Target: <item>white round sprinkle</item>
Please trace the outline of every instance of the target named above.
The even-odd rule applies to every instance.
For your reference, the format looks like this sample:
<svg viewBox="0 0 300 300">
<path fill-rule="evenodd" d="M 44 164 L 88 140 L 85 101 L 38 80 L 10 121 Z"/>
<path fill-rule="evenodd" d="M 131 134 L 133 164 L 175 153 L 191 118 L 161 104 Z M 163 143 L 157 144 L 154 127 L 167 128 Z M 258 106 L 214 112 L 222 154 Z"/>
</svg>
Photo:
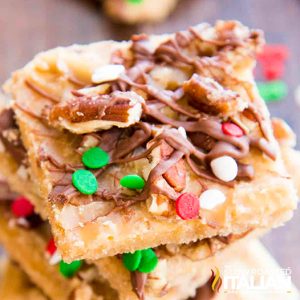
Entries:
<svg viewBox="0 0 300 300">
<path fill-rule="evenodd" d="M 99 83 L 115 80 L 119 78 L 120 74 L 124 73 L 125 69 L 123 65 L 115 65 L 111 64 L 111 65 L 102 66 L 102 67 L 96 69 L 92 75 L 92 82 L 94 83 L 101 84 Z"/>
<path fill-rule="evenodd" d="M 205 209 L 210 210 L 223 203 L 226 201 L 226 197 L 225 196 L 220 190 L 214 189 L 208 189 L 201 194 L 199 199 L 200 203 L 200 209 Z"/>
<path fill-rule="evenodd" d="M 61 255 L 57 249 L 50 258 L 49 260 L 49 264 L 51 265 L 55 265 L 59 263 L 62 259 Z"/>
<path fill-rule="evenodd" d="M 232 157 L 228 156 L 222 156 L 212 160 L 210 164 L 213 172 L 216 177 L 223 181 L 228 182 L 233 180 L 236 178 L 238 171 L 238 166 L 236 162 Z"/>
<path fill-rule="evenodd" d="M 178 132 L 183 136 L 181 137 L 187 138 L 187 134 L 185 129 L 184 128 L 180 126 L 178 129 Z"/>
</svg>

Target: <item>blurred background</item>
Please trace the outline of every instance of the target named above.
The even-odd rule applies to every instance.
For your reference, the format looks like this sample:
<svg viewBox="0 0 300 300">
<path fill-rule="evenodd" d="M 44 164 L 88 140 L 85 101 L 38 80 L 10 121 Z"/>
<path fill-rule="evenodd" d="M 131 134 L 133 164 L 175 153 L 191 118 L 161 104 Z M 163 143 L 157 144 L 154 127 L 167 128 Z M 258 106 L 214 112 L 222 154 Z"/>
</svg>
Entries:
<svg viewBox="0 0 300 300">
<path fill-rule="evenodd" d="M 175 10 L 167 20 L 162 23 L 151 25 L 140 25 L 130 26 L 114 24 L 104 15 L 101 2 L 89 0 L 0 0 L 0 80 L 2 84 L 13 70 L 21 67 L 37 53 L 45 49 L 76 43 L 86 43 L 106 39 L 113 39 L 120 40 L 129 38 L 131 34 L 143 32 L 150 33 L 162 33 L 176 31 L 201 22 L 214 22 L 218 19 L 236 19 L 253 28 L 263 29 L 268 43 L 284 44 L 289 48 L 290 54 L 286 67 L 283 81 L 288 84 L 289 91 L 287 97 L 278 102 L 269 103 L 269 107 L 273 115 L 284 118 L 300 137 L 300 104 L 296 105 L 295 90 L 300 83 L 300 63 L 299 59 L 300 49 L 299 29 L 300 25 L 300 1 L 294 0 L 181 0 Z M 283 268 L 292 268 L 292 281 L 300 288 L 300 262 L 299 258 L 300 244 L 299 226 L 300 222 L 300 211 L 298 211 L 292 221 L 282 228 L 274 230 L 262 239 L 264 243 Z"/>
</svg>

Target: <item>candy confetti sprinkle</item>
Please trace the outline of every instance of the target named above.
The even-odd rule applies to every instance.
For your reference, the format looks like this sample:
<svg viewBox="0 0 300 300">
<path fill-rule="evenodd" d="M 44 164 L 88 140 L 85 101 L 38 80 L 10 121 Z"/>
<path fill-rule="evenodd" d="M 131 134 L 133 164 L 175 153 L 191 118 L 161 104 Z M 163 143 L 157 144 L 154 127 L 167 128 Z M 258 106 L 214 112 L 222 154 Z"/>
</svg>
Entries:
<svg viewBox="0 0 300 300">
<path fill-rule="evenodd" d="M 177 199 L 175 203 L 176 212 L 178 216 L 184 220 L 194 219 L 198 217 L 199 215 L 200 206 L 199 203 L 198 198 L 194 195 L 190 193 L 185 193 L 180 196 Z"/>
<path fill-rule="evenodd" d="M 53 238 L 51 238 L 48 243 L 46 248 L 46 252 L 50 255 L 53 255 L 57 249 L 56 244 L 55 246 L 55 242 Z"/>
<path fill-rule="evenodd" d="M 98 187 L 98 183 L 96 178 L 93 173 L 87 170 L 78 170 L 73 173 L 72 178 L 72 182 L 75 188 L 84 194 L 89 195 L 93 194 L 97 191 Z"/>
<path fill-rule="evenodd" d="M 87 167 L 93 169 L 101 168 L 108 164 L 109 162 L 109 154 L 105 151 L 102 149 L 98 147 L 93 147 L 83 153 L 82 160 L 83 164 Z"/>
<path fill-rule="evenodd" d="M 17 198 L 14 201 L 11 206 L 12 213 L 13 213 L 15 217 L 19 218 L 23 217 L 24 218 L 31 216 L 33 213 L 34 215 L 34 207 L 26 197 L 21 196 Z"/>
<path fill-rule="evenodd" d="M 257 87 L 258 85 L 259 92 L 261 96 L 266 102 L 270 102 L 279 101 L 286 97 L 288 93 L 288 88 L 286 84 L 282 81 L 269 81 L 271 82 L 262 83 L 258 83 Z"/>
<path fill-rule="evenodd" d="M 143 273 L 149 273 L 153 271 L 156 267 L 158 263 L 158 259 L 156 254 L 153 250 L 149 248 L 150 249 L 145 249 L 141 251 L 142 253 L 141 261 L 139 266 L 137 270 Z"/>
<path fill-rule="evenodd" d="M 142 256 L 142 254 L 141 250 L 138 250 L 133 253 L 126 253 L 122 255 L 122 260 L 125 267 L 130 271 L 136 271 L 138 268 L 140 264 Z"/>
<path fill-rule="evenodd" d="M 75 261 L 69 264 L 65 262 L 62 260 L 59 265 L 59 268 L 60 272 L 64 277 L 69 278 L 73 277 L 78 271 L 81 267 L 83 263 L 81 260 Z"/>
<path fill-rule="evenodd" d="M 236 137 L 240 137 L 244 135 L 244 131 L 237 125 L 231 122 L 226 122 L 222 124 L 222 130 L 224 134 Z"/>
<path fill-rule="evenodd" d="M 145 185 L 145 182 L 143 178 L 138 175 L 134 174 L 130 174 L 123 177 L 120 181 L 121 186 L 122 186 L 129 189 L 143 189 Z"/>
<path fill-rule="evenodd" d="M 126 268 L 127 269 L 132 272 L 137 270 L 142 273 L 149 273 L 153 271 L 156 267 L 158 263 L 158 259 L 156 253 L 150 248 L 148 249 L 138 250 L 133 253 L 127 253 L 122 255 L 122 259 L 123 263 Z"/>
</svg>

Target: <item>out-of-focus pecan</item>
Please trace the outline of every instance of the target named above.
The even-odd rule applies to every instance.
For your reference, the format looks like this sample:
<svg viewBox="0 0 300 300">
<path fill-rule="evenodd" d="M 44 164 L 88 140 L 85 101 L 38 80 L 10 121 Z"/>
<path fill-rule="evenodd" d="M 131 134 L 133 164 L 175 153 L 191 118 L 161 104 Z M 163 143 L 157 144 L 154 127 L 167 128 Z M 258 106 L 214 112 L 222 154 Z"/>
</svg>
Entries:
<svg viewBox="0 0 300 300">
<path fill-rule="evenodd" d="M 217 82 L 213 79 L 204 77 L 194 74 L 191 79 L 185 82 L 183 86 L 184 91 L 189 97 L 189 103 L 194 107 L 205 113 L 208 113 L 214 115 L 221 115 L 225 117 L 232 116 L 236 114 L 237 112 L 242 111 L 248 106 L 247 101 L 242 99 L 239 94 L 233 91 L 225 89 Z"/>
</svg>

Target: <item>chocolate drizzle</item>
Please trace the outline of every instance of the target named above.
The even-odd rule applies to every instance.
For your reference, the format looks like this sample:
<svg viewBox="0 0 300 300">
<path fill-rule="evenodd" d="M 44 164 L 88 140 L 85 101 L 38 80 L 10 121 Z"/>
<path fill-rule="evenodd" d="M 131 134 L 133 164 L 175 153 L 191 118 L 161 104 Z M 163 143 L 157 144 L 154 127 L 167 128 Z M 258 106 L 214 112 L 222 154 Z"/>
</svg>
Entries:
<svg viewBox="0 0 300 300">
<path fill-rule="evenodd" d="M 207 282 L 196 290 L 196 294 L 195 296 L 188 299 L 189 300 L 211 300 L 215 298 L 216 294 L 212 289 L 211 284 L 212 286 L 212 278 L 210 278 Z"/>
<path fill-rule="evenodd" d="M 130 273 L 132 286 L 134 291 L 140 300 L 144 300 L 145 299 L 144 295 L 145 297 L 145 287 L 147 280 L 147 275 L 146 273 L 142 273 L 138 271 L 135 271 Z"/>
<path fill-rule="evenodd" d="M 18 164 L 25 164 L 27 156 L 26 151 L 20 138 L 19 131 L 14 118 L 14 113 L 12 109 L 3 109 L 0 113 L 0 141 L 2 142 L 6 149 L 12 156 Z"/>
</svg>

